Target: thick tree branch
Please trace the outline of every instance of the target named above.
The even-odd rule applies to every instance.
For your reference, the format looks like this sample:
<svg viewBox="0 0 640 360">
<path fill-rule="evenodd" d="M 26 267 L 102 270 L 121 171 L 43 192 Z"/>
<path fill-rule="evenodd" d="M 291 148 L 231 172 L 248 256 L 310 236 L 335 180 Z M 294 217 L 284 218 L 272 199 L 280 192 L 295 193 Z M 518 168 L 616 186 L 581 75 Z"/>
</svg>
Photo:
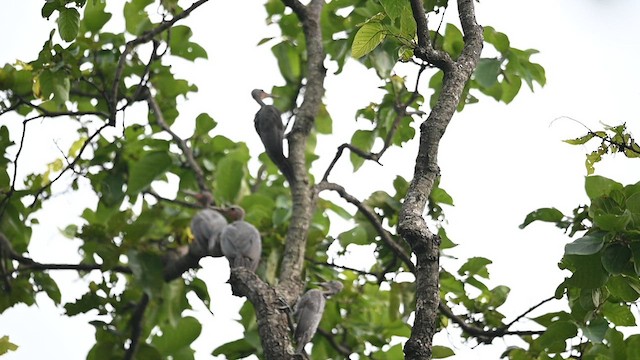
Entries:
<svg viewBox="0 0 640 360">
<path fill-rule="evenodd" d="M 271 287 L 263 281 L 254 273 L 243 267 L 231 269 L 231 275 L 229 281 L 231 285 L 233 294 L 237 296 L 246 296 L 253 306 L 256 314 L 258 329 L 261 339 L 266 360 L 267 359 L 295 359 L 290 338 L 290 332 L 287 312 L 282 308 L 283 302 L 289 304 L 294 302 L 287 301 L 277 289 Z"/>
<path fill-rule="evenodd" d="M 459 59 L 455 62 L 445 53 L 432 49 L 428 37 L 419 40 L 419 49 L 416 49 L 416 56 L 440 68 L 444 73 L 443 82 L 440 97 L 426 120 L 420 125 L 420 143 L 413 177 L 401 209 L 398 229 L 400 234 L 411 247 L 417 259 L 416 284 L 416 305 L 415 320 L 411 336 L 405 345 L 404 351 L 407 359 L 431 359 L 432 338 L 436 330 L 436 321 L 439 302 L 439 237 L 430 232 L 422 215 L 439 172 L 437 157 L 440 141 L 461 99 L 465 84 L 471 76 L 477 64 L 483 44 L 482 28 L 476 23 L 473 0 L 458 0 L 458 10 L 464 33 L 465 44 Z M 412 10 L 419 27 L 418 37 L 425 37 L 426 20 L 422 20 L 424 13 L 422 1 L 412 0 Z"/>
<path fill-rule="evenodd" d="M 307 58 L 306 67 L 306 83 L 304 99 L 296 115 L 295 121 L 289 136 L 289 158 L 293 168 L 296 180 L 290 184 L 292 196 L 293 212 L 287 236 L 283 257 L 280 268 L 279 287 L 285 295 L 288 301 L 292 301 L 298 296 L 302 289 L 301 273 L 303 268 L 306 245 L 306 239 L 315 205 L 315 199 L 308 186 L 309 182 L 306 170 L 306 163 L 305 152 L 307 140 L 322 102 L 324 91 L 324 81 L 326 70 L 323 65 L 324 55 L 320 22 L 320 14 L 325 1 L 319 0 L 312 0 L 308 5 L 304 6 L 297 0 L 284 1 L 286 5 L 290 6 L 301 22 L 306 41 Z"/>
</svg>

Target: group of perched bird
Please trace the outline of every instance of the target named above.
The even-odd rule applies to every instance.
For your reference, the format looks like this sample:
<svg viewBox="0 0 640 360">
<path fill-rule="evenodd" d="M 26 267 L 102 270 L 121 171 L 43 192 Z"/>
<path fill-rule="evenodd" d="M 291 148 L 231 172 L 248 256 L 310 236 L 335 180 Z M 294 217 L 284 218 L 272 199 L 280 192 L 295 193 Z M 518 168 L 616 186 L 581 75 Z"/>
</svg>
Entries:
<svg viewBox="0 0 640 360">
<path fill-rule="evenodd" d="M 258 266 L 262 249 L 260 232 L 249 222 L 244 221 L 244 210 L 236 205 L 226 208 L 206 208 L 199 211 L 193 218 L 191 222 L 191 229 L 194 239 L 189 248 L 190 253 L 199 258 L 205 256 L 226 257 L 231 268 L 243 267 L 254 272 Z M 297 345 L 296 353 L 303 354 L 305 345 L 312 339 L 317 329 L 323 314 L 327 297 L 336 294 L 342 290 L 343 284 L 337 281 L 331 281 L 318 284 L 325 289 L 310 289 L 298 300 L 294 308 L 294 316 L 296 323 L 294 337 Z"/>
<path fill-rule="evenodd" d="M 231 268 L 243 267 L 254 272 L 257 268 L 260 260 L 262 248 L 260 232 L 253 225 L 244 221 L 245 211 L 236 205 L 225 208 L 216 208 L 208 207 L 199 211 L 191 221 L 191 231 L 195 238 L 188 250 L 198 258 L 205 256 L 226 257 Z M 261 89 L 252 90 L 252 96 L 261 107 L 254 118 L 255 128 L 265 148 L 267 154 L 289 182 L 293 180 L 294 173 L 290 161 L 283 153 L 284 129 L 279 110 L 274 105 L 267 105 L 262 101 L 267 97 L 274 97 Z M 343 284 L 338 281 L 330 281 L 318 284 L 325 289 L 311 289 L 302 295 L 294 306 L 296 354 L 304 354 L 304 346 L 311 341 L 318 327 L 324 311 L 326 300 L 329 296 L 336 294 L 342 290 Z"/>
</svg>

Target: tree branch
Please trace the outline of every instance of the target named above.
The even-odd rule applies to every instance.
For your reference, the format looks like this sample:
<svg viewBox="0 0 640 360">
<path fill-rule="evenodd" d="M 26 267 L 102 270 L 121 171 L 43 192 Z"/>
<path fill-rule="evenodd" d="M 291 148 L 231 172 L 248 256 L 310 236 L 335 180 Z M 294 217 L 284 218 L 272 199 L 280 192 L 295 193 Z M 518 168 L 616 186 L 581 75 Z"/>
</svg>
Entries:
<svg viewBox="0 0 640 360">
<path fill-rule="evenodd" d="M 200 192 L 205 195 L 207 203 L 203 205 L 207 206 L 211 204 L 208 202 L 213 199 L 210 191 L 203 171 L 197 162 L 189 145 L 174 132 L 171 129 L 164 119 L 164 117 L 159 105 L 153 96 L 147 90 L 146 92 L 148 105 L 151 111 L 153 112 L 160 127 L 170 135 L 176 144 L 181 150 L 185 156 L 187 162 L 187 166 L 193 170 Z"/>
<path fill-rule="evenodd" d="M 320 23 L 320 15 L 324 2 L 323 0 L 312 0 L 306 7 L 296 0 L 285 0 L 284 3 L 292 9 L 301 22 L 306 41 L 307 58 L 306 67 L 306 86 L 303 101 L 296 115 L 295 121 L 291 131 L 288 136 L 289 142 L 289 159 L 292 165 L 296 181 L 290 184 L 292 196 L 293 212 L 288 231 L 282 260 L 280 268 L 279 283 L 278 287 L 283 293 L 287 301 L 291 302 L 298 297 L 303 287 L 301 276 L 304 263 L 304 255 L 306 248 L 306 239 L 315 205 L 314 193 L 310 192 L 308 175 L 306 169 L 306 143 L 321 104 L 324 91 L 324 81 L 326 70 L 323 65 L 324 53 Z"/>
<path fill-rule="evenodd" d="M 149 42 L 157 35 L 172 27 L 176 22 L 186 17 L 197 8 L 209 0 L 198 0 L 183 12 L 175 16 L 170 21 L 164 21 L 158 26 L 151 30 L 144 33 L 140 36 L 128 42 L 119 58 L 112 86 L 109 104 L 110 112 L 108 124 L 111 126 L 115 126 L 117 108 L 118 90 L 125 66 L 127 56 L 139 45 Z"/>
<path fill-rule="evenodd" d="M 145 311 L 149 302 L 149 296 L 144 292 L 140 301 L 136 307 L 132 316 L 130 320 L 131 332 L 131 336 L 130 338 L 131 342 L 125 354 L 124 359 L 126 360 L 130 360 L 134 359 L 137 351 L 143 326 L 142 325 L 143 320 Z"/>
<path fill-rule="evenodd" d="M 414 91 L 409 99 L 404 103 L 400 103 L 395 105 L 396 116 L 393 121 L 392 125 L 385 138 L 382 149 L 376 153 L 372 152 L 366 152 L 350 144 L 346 143 L 340 145 L 334 158 L 323 175 L 322 181 L 327 181 L 330 173 L 343 153 L 345 148 L 347 148 L 365 160 L 372 160 L 382 166 L 379 160 L 391 145 L 393 138 L 395 135 L 400 122 L 405 116 L 410 115 L 407 109 L 417 98 L 419 96 L 418 87 L 420 80 L 422 74 L 427 67 L 427 64 L 420 64 L 420 69 L 418 72 Z"/>
<path fill-rule="evenodd" d="M 343 199 L 357 207 L 360 212 L 365 216 L 376 230 L 385 244 L 402 260 L 410 271 L 415 273 L 416 269 L 409 255 L 406 254 L 402 246 L 395 242 L 390 233 L 386 230 L 384 228 L 378 219 L 374 211 L 369 208 L 356 198 L 351 195 L 340 185 L 323 181 L 316 186 L 316 193 L 319 193 L 324 190 L 332 190 L 338 193 Z"/>
<path fill-rule="evenodd" d="M 345 356 L 347 359 L 353 352 L 349 347 L 343 344 L 338 343 L 338 342 L 335 338 L 334 334 L 321 328 L 317 328 L 317 333 L 318 333 L 324 337 L 339 354 Z"/>
<path fill-rule="evenodd" d="M 407 359 L 431 359 L 432 340 L 437 327 L 436 321 L 439 302 L 439 236 L 430 232 L 422 215 L 439 172 L 437 157 L 440 141 L 460 101 L 465 85 L 471 76 L 478 62 L 483 43 L 481 27 L 476 23 L 473 0 L 458 0 L 458 10 L 464 33 L 465 44 L 459 58 L 455 62 L 444 52 L 433 49 L 430 45 L 422 1 L 411 0 L 413 14 L 418 26 L 419 45 L 415 52 L 416 56 L 440 68 L 444 73 L 443 82 L 440 96 L 428 117 L 420 126 L 420 140 L 414 174 L 400 212 L 398 230 L 400 234 L 411 247 L 417 259 L 416 284 L 416 303 L 415 320 L 411 336 L 405 345 L 404 351 Z"/>
</svg>

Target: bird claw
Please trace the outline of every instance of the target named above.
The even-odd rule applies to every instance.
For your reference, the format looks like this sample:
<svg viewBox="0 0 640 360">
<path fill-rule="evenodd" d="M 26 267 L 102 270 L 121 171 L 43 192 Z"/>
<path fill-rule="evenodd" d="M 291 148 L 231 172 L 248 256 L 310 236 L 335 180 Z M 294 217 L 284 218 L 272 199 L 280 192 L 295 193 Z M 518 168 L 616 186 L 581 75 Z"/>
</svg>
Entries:
<svg viewBox="0 0 640 360">
<path fill-rule="evenodd" d="M 282 310 L 288 313 L 292 313 L 293 311 L 293 310 L 286 300 L 281 296 L 279 296 L 277 300 L 277 301 L 282 305 L 277 308 L 278 310 Z"/>
</svg>

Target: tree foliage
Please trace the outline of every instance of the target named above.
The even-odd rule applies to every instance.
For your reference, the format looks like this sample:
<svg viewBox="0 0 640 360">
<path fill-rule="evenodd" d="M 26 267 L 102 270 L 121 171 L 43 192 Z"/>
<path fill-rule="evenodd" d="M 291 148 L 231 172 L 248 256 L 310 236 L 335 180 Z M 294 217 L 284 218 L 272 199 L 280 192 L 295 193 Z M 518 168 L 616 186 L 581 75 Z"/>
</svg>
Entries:
<svg viewBox="0 0 640 360">
<path fill-rule="evenodd" d="M 578 239 L 568 243 L 559 267 L 572 273 L 540 305 L 556 298 L 567 302 L 569 311 L 551 312 L 533 319 L 540 327 L 528 331 L 512 330 L 513 325 L 538 307 L 508 317 L 499 310 L 510 294 L 507 286 L 488 287 L 490 259 L 474 256 L 457 269 L 439 268 L 438 258 L 455 246 L 445 230 L 445 205 L 453 205 L 453 198 L 438 185 L 437 146 L 453 114 L 484 96 L 509 104 L 519 92 L 524 81 L 531 90 L 546 83 L 544 68 L 530 59 L 537 51 L 512 48 L 508 36 L 489 26 L 477 27 L 472 0 L 458 0 L 459 23 L 427 24 L 427 13 L 432 19 L 442 15 L 453 1 L 343 0 L 325 1 L 269 0 L 265 3 L 267 22 L 279 27 L 280 36 L 262 39 L 261 46 L 270 46 L 284 82 L 272 88 L 276 106 L 294 119 L 287 141 L 296 178 L 289 184 L 265 154 L 257 156 L 261 169 L 252 172 L 250 148 L 217 130 L 218 121 L 204 111 L 196 117 L 193 133 L 183 139 L 171 127 L 182 120 L 179 102 L 198 90 L 195 79 L 177 79 L 167 59 L 175 57 L 191 61 L 208 58 L 207 50 L 193 41 L 187 17 L 208 1 L 132 0 L 123 3 L 124 29 L 109 27 L 114 14 L 107 12 L 107 0 L 55 0 L 44 2 L 41 15 L 57 25 L 34 58 L 19 60 L 0 69 L 0 114 L 18 118 L 22 130 L 10 134 L 9 127 L 0 126 L 0 256 L 4 296 L 0 297 L 0 313 L 17 304 L 35 305 L 35 294 L 44 293 L 69 316 L 96 311 L 95 343 L 86 358 L 193 359 L 193 344 L 203 325 L 183 312 L 191 307 L 186 296 L 193 293 L 208 306 L 212 300 L 206 285 L 197 275 L 198 259 L 186 250 L 194 241 L 188 224 L 202 204 L 194 192 L 208 200 L 203 205 L 240 205 L 247 213 L 246 219 L 260 230 L 264 247 L 256 275 L 242 268 L 231 271 L 232 292 L 248 299 L 240 311 L 244 337 L 209 351 L 233 359 L 254 355 L 274 359 L 294 358 L 286 310 L 313 281 L 340 279 L 346 288 L 328 302 L 312 348 L 311 359 L 344 358 L 357 353 L 361 358 L 392 359 L 444 358 L 455 354 L 448 346 L 431 344 L 435 331 L 458 326 L 469 342 L 486 343 L 505 336 L 519 336 L 528 346 L 507 348 L 504 355 L 510 359 L 633 358 L 640 343 L 638 335 L 624 336 L 618 328 L 637 324 L 629 308 L 640 297 L 640 184 L 626 186 L 600 176 L 588 176 L 584 187 L 591 202 L 566 215 L 554 208 L 538 209 L 527 216 L 521 228 L 535 221 L 551 222 Z M 332 135 L 334 122 L 323 101 L 324 61 L 332 61 L 339 77 L 347 61 L 358 61 L 378 74 L 382 96 L 354 114 L 363 123 L 338 150 L 327 170 L 316 167 L 318 135 Z M 81 240 L 79 264 L 45 264 L 30 256 L 28 249 L 43 204 L 68 190 L 88 189 L 97 195 L 95 203 L 87 203 L 80 224 L 60 224 L 65 237 Z M 421 141 L 412 180 L 397 175 L 390 190 L 379 190 L 359 200 L 342 185 L 329 181 L 330 173 L 346 149 L 356 176 L 365 161 L 380 162 L 389 147 L 401 148 L 411 140 Z M 37 129 L 37 119 L 71 118 L 76 130 L 63 157 L 47 165 L 45 170 L 17 179 L 26 134 Z M 586 158 L 589 175 L 604 154 L 617 151 L 636 158 L 640 149 L 623 125 L 591 132 L 567 143 L 580 145 L 597 138 L 603 143 Z M 74 269 L 87 278 L 86 294 L 74 301 L 62 303 L 60 289 L 49 273 L 58 269 Z M 339 248 L 338 258 L 349 245 L 374 245 L 375 262 L 365 270 L 339 265 L 327 254 L 330 247 Z M 350 227 L 333 238 L 330 213 L 347 220 Z M 0 354 L 17 348 L 5 337 L 1 337 Z M 160 187 L 174 187 L 176 195 L 168 199 L 157 193 Z M 397 74 L 397 67 L 411 68 L 415 75 L 411 80 Z M 105 136 L 105 129 L 122 125 L 122 136 Z M 322 194 L 335 191 L 342 201 L 329 201 Z M 418 91 L 421 83 L 427 83 L 431 95 Z M 359 209 L 355 214 L 345 209 L 346 202 Z M 428 229 L 422 213 L 436 226 Z M 99 272 L 99 281 L 85 274 Z M 427 80 L 425 69 L 436 69 Z"/>
</svg>

